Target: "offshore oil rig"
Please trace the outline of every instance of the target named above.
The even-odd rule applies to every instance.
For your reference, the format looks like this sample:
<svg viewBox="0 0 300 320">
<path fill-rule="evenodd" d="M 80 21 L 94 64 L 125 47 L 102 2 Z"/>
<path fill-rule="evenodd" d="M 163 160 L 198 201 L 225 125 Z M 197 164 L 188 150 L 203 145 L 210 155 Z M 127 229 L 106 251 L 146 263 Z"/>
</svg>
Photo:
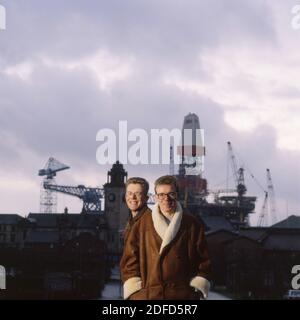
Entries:
<svg viewBox="0 0 300 320">
<path fill-rule="evenodd" d="M 184 119 L 182 130 L 182 136 L 184 136 L 184 130 L 192 130 L 192 137 L 189 144 L 183 143 L 179 149 L 181 154 L 181 163 L 179 166 L 179 172 L 176 176 L 179 183 L 179 190 L 180 200 L 183 206 L 189 209 L 192 214 L 200 216 L 201 218 L 210 217 L 225 217 L 236 230 L 249 225 L 249 214 L 254 212 L 257 197 L 246 195 L 247 189 L 245 184 L 244 171 L 242 167 L 238 168 L 236 160 L 231 143 L 227 141 L 229 156 L 235 181 L 235 189 L 226 189 L 214 191 L 209 191 L 207 187 L 207 180 L 203 177 L 204 167 L 205 148 L 204 143 L 204 137 L 198 135 L 203 135 L 203 131 L 201 130 L 198 115 L 190 113 Z M 214 198 L 213 202 L 208 202 L 208 196 L 212 193 Z M 173 164 L 171 163 L 170 169 L 170 174 L 173 174 Z M 172 155 L 169 157 L 172 159 Z"/>
</svg>

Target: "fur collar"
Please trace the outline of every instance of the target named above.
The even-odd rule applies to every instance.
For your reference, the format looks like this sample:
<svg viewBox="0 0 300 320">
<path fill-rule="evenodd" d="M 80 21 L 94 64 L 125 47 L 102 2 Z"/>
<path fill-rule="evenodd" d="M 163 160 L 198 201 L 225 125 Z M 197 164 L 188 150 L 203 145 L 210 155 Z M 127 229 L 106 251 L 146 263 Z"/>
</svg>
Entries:
<svg viewBox="0 0 300 320">
<path fill-rule="evenodd" d="M 152 213 L 152 218 L 154 227 L 156 231 L 161 238 L 162 242 L 159 253 L 160 255 L 165 247 L 174 239 L 178 231 L 181 224 L 182 216 L 183 215 L 182 208 L 179 202 L 177 200 L 177 204 L 176 211 L 169 225 L 167 223 L 161 213 L 158 204 L 156 203 L 153 208 Z"/>
</svg>

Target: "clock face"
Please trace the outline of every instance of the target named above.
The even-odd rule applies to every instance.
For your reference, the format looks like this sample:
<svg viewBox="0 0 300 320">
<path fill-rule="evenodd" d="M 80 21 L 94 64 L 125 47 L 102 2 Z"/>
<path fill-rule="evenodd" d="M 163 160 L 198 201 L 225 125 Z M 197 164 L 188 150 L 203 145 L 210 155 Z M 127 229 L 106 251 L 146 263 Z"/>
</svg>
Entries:
<svg viewBox="0 0 300 320">
<path fill-rule="evenodd" d="M 114 202 L 116 197 L 115 198 L 115 194 L 114 193 L 110 193 L 108 196 L 108 199 L 110 202 Z"/>
</svg>

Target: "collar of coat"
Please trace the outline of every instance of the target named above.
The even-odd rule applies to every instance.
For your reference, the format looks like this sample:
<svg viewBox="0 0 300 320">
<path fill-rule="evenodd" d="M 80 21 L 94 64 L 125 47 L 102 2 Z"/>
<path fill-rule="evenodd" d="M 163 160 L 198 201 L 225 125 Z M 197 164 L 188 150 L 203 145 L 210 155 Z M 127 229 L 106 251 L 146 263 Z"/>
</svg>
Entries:
<svg viewBox="0 0 300 320">
<path fill-rule="evenodd" d="M 128 221 L 130 225 L 134 224 L 143 214 L 145 211 L 150 210 L 146 204 L 144 206 L 139 209 L 137 213 L 133 218 L 132 213 L 129 209 L 128 217 Z"/>
<path fill-rule="evenodd" d="M 183 213 L 182 208 L 179 202 L 177 201 L 176 211 L 175 212 L 171 221 L 168 225 L 161 213 L 157 202 L 154 206 L 152 210 L 152 218 L 154 227 L 156 231 L 162 240 L 162 242 L 159 253 L 160 255 L 165 247 L 174 239 L 180 227 Z"/>
</svg>

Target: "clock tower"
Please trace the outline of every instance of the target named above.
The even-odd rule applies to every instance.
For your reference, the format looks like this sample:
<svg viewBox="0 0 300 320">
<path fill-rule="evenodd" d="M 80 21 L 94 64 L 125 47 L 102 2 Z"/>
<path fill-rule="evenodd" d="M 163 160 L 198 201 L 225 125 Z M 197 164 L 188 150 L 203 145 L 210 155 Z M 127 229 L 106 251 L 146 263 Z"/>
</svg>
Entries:
<svg viewBox="0 0 300 320">
<path fill-rule="evenodd" d="M 123 245 L 123 233 L 128 217 L 129 211 L 126 204 L 124 200 L 125 190 L 125 184 L 127 180 L 127 173 L 124 169 L 123 165 L 118 161 L 117 161 L 112 168 L 108 173 L 107 178 L 107 182 L 104 186 L 105 198 L 105 215 L 108 226 L 107 241 L 108 250 L 116 260 L 121 252 Z"/>
</svg>

